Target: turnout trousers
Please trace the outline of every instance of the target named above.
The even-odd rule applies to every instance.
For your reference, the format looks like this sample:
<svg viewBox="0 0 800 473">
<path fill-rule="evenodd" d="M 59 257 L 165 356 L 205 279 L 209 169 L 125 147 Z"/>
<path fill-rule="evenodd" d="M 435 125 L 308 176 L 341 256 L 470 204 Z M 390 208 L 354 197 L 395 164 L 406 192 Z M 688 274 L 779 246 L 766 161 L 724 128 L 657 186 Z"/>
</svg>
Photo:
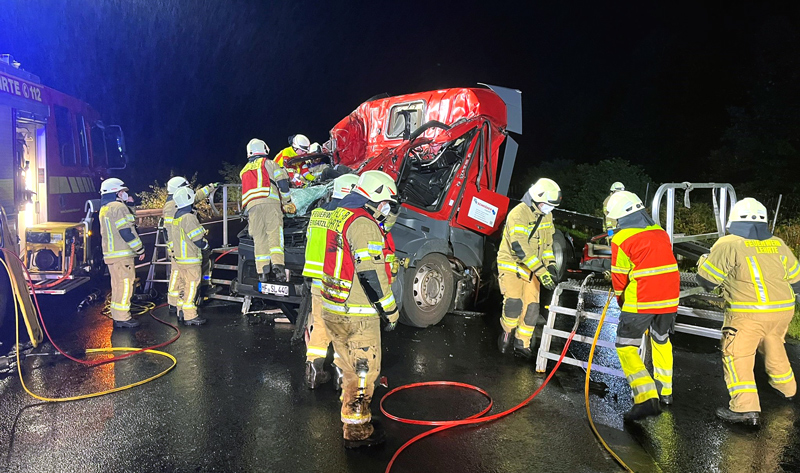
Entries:
<svg viewBox="0 0 800 473">
<path fill-rule="evenodd" d="M 672 346 L 668 335 L 674 331 L 676 313 L 660 314 L 630 313 L 622 311 L 617 331 L 616 348 L 620 361 L 621 366 L 633 393 L 634 403 L 638 404 L 651 399 L 658 399 L 660 394 L 664 396 L 672 395 L 673 387 L 673 359 Z M 652 378 L 639 355 L 639 349 L 644 333 L 650 329 L 650 340 L 654 372 Z"/>
<path fill-rule="evenodd" d="M 177 307 L 178 303 L 179 293 L 176 291 L 178 275 L 178 269 L 177 264 L 173 256 L 170 253 L 169 257 L 170 263 L 170 270 L 168 292 L 167 297 L 168 305 Z"/>
<path fill-rule="evenodd" d="M 769 384 L 786 397 L 794 396 L 798 387 L 784 347 L 784 339 L 794 312 L 785 311 L 780 313 L 736 313 L 726 312 L 725 323 L 722 331 L 721 346 L 723 358 L 724 377 L 731 399 L 728 407 L 735 412 L 745 412 L 760 411 L 759 397 L 753 373 L 756 352 L 763 354 L 766 371 L 769 376 Z"/>
<path fill-rule="evenodd" d="M 260 199 L 248 204 L 248 231 L 254 242 L 255 263 L 257 271 L 262 274 L 270 271 L 270 265 L 284 265 L 283 218 L 283 214 L 280 203 L 273 199 Z"/>
<path fill-rule="evenodd" d="M 530 347 L 530 342 L 534 332 L 536 322 L 539 312 L 540 281 L 533 275 L 530 280 L 512 272 L 500 270 L 498 278 L 501 291 L 504 297 L 503 310 L 500 322 L 504 332 L 509 333 L 516 329 L 515 337 L 522 341 L 523 347 Z"/>
<path fill-rule="evenodd" d="M 197 291 L 201 282 L 202 270 L 201 264 L 176 264 L 177 270 L 177 275 L 175 287 L 177 295 L 177 309 L 183 311 L 184 320 L 192 320 L 198 316 L 196 302 Z"/>
<path fill-rule="evenodd" d="M 381 357 L 380 318 L 375 315 L 363 317 L 351 317 L 331 313 L 323 309 L 322 318 L 333 343 L 335 351 L 338 355 L 337 365 L 343 373 L 341 418 L 344 438 L 350 440 L 362 440 L 370 436 L 374 430 L 371 421 L 370 405 L 375 387 L 380 371 Z"/>
<path fill-rule="evenodd" d="M 312 283 L 311 292 L 311 310 L 307 322 L 307 344 L 306 361 L 312 361 L 319 358 L 326 358 L 328 350 L 331 340 L 329 336 L 324 322 L 322 318 L 322 298 L 320 290 L 317 285 Z"/>
<path fill-rule="evenodd" d="M 110 308 L 112 319 L 116 321 L 126 321 L 131 319 L 130 309 L 131 305 L 130 303 L 133 292 L 135 279 L 135 274 L 134 261 L 133 257 L 125 257 L 111 260 L 107 264 L 108 269 L 111 279 L 111 292 L 112 294 Z"/>
</svg>

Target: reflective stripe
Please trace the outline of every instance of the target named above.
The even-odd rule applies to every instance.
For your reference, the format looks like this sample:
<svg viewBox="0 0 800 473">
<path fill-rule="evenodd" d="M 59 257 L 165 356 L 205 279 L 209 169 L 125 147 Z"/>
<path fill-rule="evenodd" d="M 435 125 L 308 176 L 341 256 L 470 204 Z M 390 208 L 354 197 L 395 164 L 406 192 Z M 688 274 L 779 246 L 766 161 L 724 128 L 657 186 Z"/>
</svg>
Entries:
<svg viewBox="0 0 800 473">
<path fill-rule="evenodd" d="M 554 258 L 554 253 L 551 251 L 545 251 L 542 256 L 544 257 L 542 258 Z"/>
<path fill-rule="evenodd" d="M 321 289 L 322 287 L 322 281 L 319 279 L 312 279 L 312 284 L 311 282 L 312 287 L 318 288 Z"/>
<path fill-rule="evenodd" d="M 365 249 L 360 249 L 362 250 L 357 250 L 353 252 L 353 254 L 356 258 L 363 259 L 369 259 L 371 258 L 371 254 Z"/>
<path fill-rule="evenodd" d="M 677 264 L 670 264 L 670 265 L 638 270 L 634 270 L 630 272 L 631 277 L 635 277 L 650 276 L 670 273 L 673 272 L 677 272 L 678 270 Z"/>
<path fill-rule="evenodd" d="M 794 377 L 793 371 L 790 369 L 787 373 L 780 375 L 773 376 L 771 373 L 770 376 L 772 383 L 777 384 L 784 384 L 790 382 Z"/>
<path fill-rule="evenodd" d="M 381 305 L 381 307 L 385 309 L 394 306 L 396 302 L 395 301 L 395 297 L 394 299 L 393 293 L 389 293 L 389 294 L 385 296 L 377 302 Z"/>
<path fill-rule="evenodd" d="M 191 239 L 195 238 L 194 237 L 199 235 L 205 232 L 205 229 L 201 227 L 199 227 L 197 228 L 189 233 L 188 233 L 187 237 Z"/>
<path fill-rule="evenodd" d="M 346 424 L 356 425 L 363 424 L 367 423 L 371 421 L 371 415 L 366 415 L 357 414 L 347 415 L 341 414 L 341 421 Z"/>
<path fill-rule="evenodd" d="M 284 254 L 283 248 L 279 247 L 271 247 L 270 249 L 270 253 L 273 254 Z"/>
<path fill-rule="evenodd" d="M 720 281 L 724 280 L 727 276 L 727 274 L 723 272 L 714 266 L 707 260 L 701 265 L 701 269 L 704 270 Z"/>
<path fill-rule="evenodd" d="M 307 356 L 314 355 L 321 357 L 323 357 L 327 356 L 327 347 L 323 348 L 323 347 L 308 346 L 306 354 Z"/>
<path fill-rule="evenodd" d="M 616 341 L 615 343 L 620 345 L 629 346 L 640 346 L 643 339 L 639 338 L 631 338 L 621 337 L 617 336 Z"/>
<path fill-rule="evenodd" d="M 727 367 L 731 377 L 734 382 L 734 383 L 738 382 L 738 375 L 737 373 L 734 365 L 732 356 L 725 356 L 724 358 L 723 356 L 723 361 Z"/>
<path fill-rule="evenodd" d="M 658 394 L 655 383 L 652 379 L 647 371 L 643 370 L 626 377 L 634 395 L 634 403 L 640 403 L 652 398 L 658 398 Z"/>
<path fill-rule="evenodd" d="M 531 268 L 540 260 L 534 255 L 524 261 L 523 264 L 529 268 Z"/>
<path fill-rule="evenodd" d="M 793 279 L 799 275 L 800 275 L 800 264 L 796 261 L 792 268 L 788 270 L 788 277 L 789 279 Z"/>
<path fill-rule="evenodd" d="M 539 229 L 548 229 L 553 227 L 553 224 L 550 222 L 545 222 L 540 224 Z"/>
<path fill-rule="evenodd" d="M 501 319 L 501 320 L 505 325 L 509 327 L 514 328 L 518 326 L 518 319 L 513 319 L 509 318 L 502 314 Z"/>
<path fill-rule="evenodd" d="M 769 302 L 768 296 L 766 288 L 763 283 L 760 268 L 757 261 L 756 257 L 747 257 L 749 268 L 751 274 L 751 278 L 755 289 L 760 301 L 761 302 L 765 303 Z"/>
<path fill-rule="evenodd" d="M 617 266 L 611 266 L 611 271 L 612 273 L 623 274 L 627 274 L 631 272 L 630 268 L 621 267 Z"/>
<path fill-rule="evenodd" d="M 753 393 L 757 393 L 757 387 L 753 381 L 746 381 L 744 382 L 737 382 L 729 384 L 727 386 L 729 393 L 732 396 L 743 393 L 747 393 L 751 392 Z"/>
<path fill-rule="evenodd" d="M 323 308 L 335 314 L 351 316 L 368 316 L 377 315 L 377 311 L 371 306 L 366 306 L 356 305 L 352 306 L 345 304 L 342 305 L 333 303 L 323 299 Z"/>
<path fill-rule="evenodd" d="M 732 312 L 777 312 L 795 308 L 795 300 L 790 300 L 788 301 L 781 301 L 765 304 L 761 304 L 750 302 L 741 303 L 729 302 L 729 306 L 728 310 Z"/>
<path fill-rule="evenodd" d="M 528 235 L 529 231 L 528 232 L 528 227 L 520 225 L 514 225 L 511 230 L 511 233 L 519 233 L 523 235 Z"/>
<path fill-rule="evenodd" d="M 129 247 L 133 249 L 133 248 L 137 248 L 143 244 L 139 238 L 136 238 L 129 243 Z"/>
<path fill-rule="evenodd" d="M 667 378 L 671 381 L 673 375 L 673 371 L 672 370 L 668 370 L 656 367 L 654 367 L 654 374 L 656 374 Z M 660 382 L 663 379 L 659 379 Z"/>
<path fill-rule="evenodd" d="M 383 249 L 384 247 L 382 243 L 378 242 L 372 242 L 372 241 L 368 243 L 368 251 L 373 252 L 377 252 L 377 254 L 382 254 Z"/>
<path fill-rule="evenodd" d="M 651 333 L 651 337 L 657 341 L 662 344 L 666 342 L 668 340 L 669 334 L 670 333 L 660 334 L 658 333 L 653 330 L 651 330 L 650 335 Z"/>
<path fill-rule="evenodd" d="M 317 276 L 315 275 L 323 276 L 324 274 L 323 270 L 318 270 L 306 268 L 304 268 L 303 273 L 303 275 L 308 276 Z M 320 285 L 321 285 L 321 281 L 318 279 L 314 279 L 313 281 L 319 281 Z M 312 283 L 313 286 L 313 282 Z"/>
<path fill-rule="evenodd" d="M 673 299 L 661 301 L 656 301 L 652 302 L 642 303 L 637 302 L 635 306 L 639 309 L 651 309 L 672 307 L 673 306 L 677 306 L 679 302 L 679 298 L 675 298 L 677 299 Z"/>
<path fill-rule="evenodd" d="M 508 271 L 519 275 L 525 278 L 530 278 L 531 272 L 527 267 L 521 266 L 516 263 L 512 263 L 508 262 L 498 261 L 498 269 Z"/>
<path fill-rule="evenodd" d="M 123 217 L 115 222 L 115 227 L 119 229 L 121 227 L 127 224 L 128 223 L 127 219 Z"/>
<path fill-rule="evenodd" d="M 530 336 L 534 333 L 534 328 L 532 327 L 530 328 L 526 328 L 521 325 L 517 327 L 517 334 L 519 335 L 526 336 Z"/>
<path fill-rule="evenodd" d="M 181 264 L 194 264 L 201 263 L 203 259 L 199 258 L 176 258 L 176 263 L 180 265 Z"/>
</svg>

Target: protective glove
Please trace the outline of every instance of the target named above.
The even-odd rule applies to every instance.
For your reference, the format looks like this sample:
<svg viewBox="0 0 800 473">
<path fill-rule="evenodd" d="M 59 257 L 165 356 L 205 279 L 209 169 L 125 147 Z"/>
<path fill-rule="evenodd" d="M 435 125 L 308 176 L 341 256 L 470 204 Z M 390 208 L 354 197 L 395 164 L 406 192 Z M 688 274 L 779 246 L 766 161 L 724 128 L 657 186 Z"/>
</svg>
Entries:
<svg viewBox="0 0 800 473">
<path fill-rule="evenodd" d="M 297 208 L 295 204 L 293 202 L 289 202 L 283 206 L 284 213 L 290 214 L 294 214 L 297 212 Z"/>
<path fill-rule="evenodd" d="M 539 278 L 542 285 L 547 289 L 552 291 L 556 288 L 556 284 L 554 281 L 553 276 L 548 272 L 544 272 Z"/>
<path fill-rule="evenodd" d="M 395 307 L 391 312 L 385 312 L 381 311 L 381 317 L 388 323 L 384 327 L 383 331 L 388 332 L 392 331 L 396 328 L 398 317 L 399 319 L 399 313 L 397 308 Z"/>
<path fill-rule="evenodd" d="M 611 271 L 605 271 L 604 270 L 603 275 L 604 280 L 609 282 L 612 281 L 612 275 Z"/>
<path fill-rule="evenodd" d="M 557 267 L 553 264 L 552 264 L 547 267 L 548 271 L 553 278 L 554 282 L 557 283 L 559 282 L 557 275 L 558 275 L 558 271 Z"/>
</svg>

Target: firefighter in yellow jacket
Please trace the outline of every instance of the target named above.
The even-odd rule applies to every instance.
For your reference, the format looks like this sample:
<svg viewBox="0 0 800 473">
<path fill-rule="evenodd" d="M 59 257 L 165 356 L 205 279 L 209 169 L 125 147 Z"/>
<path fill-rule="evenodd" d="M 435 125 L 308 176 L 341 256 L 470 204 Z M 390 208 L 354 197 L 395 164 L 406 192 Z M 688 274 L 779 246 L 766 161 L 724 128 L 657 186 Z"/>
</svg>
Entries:
<svg viewBox="0 0 800 473">
<path fill-rule="evenodd" d="M 174 288 L 177 294 L 178 319 L 185 325 L 202 325 L 206 323 L 206 319 L 199 317 L 197 313 L 196 298 L 202 275 L 202 252 L 210 247 L 205 238 L 207 231 L 200 224 L 192 208 L 195 201 L 195 192 L 189 187 L 182 187 L 174 193 L 174 199 L 177 209 L 171 224 L 173 238 L 170 243 L 174 254 L 178 274 Z"/>
<path fill-rule="evenodd" d="M 178 294 L 175 289 L 178 276 L 178 270 L 170 243 L 173 239 L 172 228 L 172 221 L 177 209 L 174 200 L 174 194 L 179 189 L 190 185 L 188 181 L 183 177 L 179 176 L 174 176 L 167 183 L 167 189 L 168 195 L 163 210 L 163 223 L 166 236 L 166 242 L 168 246 L 168 255 L 170 262 L 170 273 L 168 289 L 168 297 L 169 315 L 178 316 Z M 201 188 L 195 195 L 195 204 L 207 198 L 218 186 L 215 182 Z M 210 281 L 210 261 L 203 261 L 203 276 L 204 282 Z"/>
<path fill-rule="evenodd" d="M 616 228 L 616 220 L 609 217 L 609 213 L 608 206 L 609 201 L 614 194 L 621 191 L 625 191 L 625 187 L 623 183 L 617 181 L 612 184 L 610 188 L 610 193 L 606 198 L 603 203 L 604 221 L 604 231 Z"/>
<path fill-rule="evenodd" d="M 500 320 L 503 331 L 498 340 L 498 347 L 501 353 L 506 354 L 513 344 L 514 354 L 530 360 L 533 355 L 530 345 L 539 311 L 540 285 L 550 290 L 555 289 L 557 272 L 552 245 L 554 232 L 553 221 L 551 213 L 554 208 L 560 205 L 562 197 L 560 187 L 552 180 L 541 177 L 522 198 L 522 202 L 512 209 L 508 214 L 497 258 L 500 289 L 504 296 L 503 312 Z"/>
<path fill-rule="evenodd" d="M 790 401 L 795 395 L 798 387 L 784 347 L 784 337 L 794 314 L 796 294 L 800 291 L 800 264 L 784 241 L 770 233 L 767 222 L 767 209 L 753 198 L 745 198 L 735 204 L 731 210 L 728 227 L 729 234 L 717 241 L 706 258 L 700 258 L 697 281 L 709 291 L 720 286 L 726 303 L 725 316 L 721 342 L 724 376 L 731 400 L 728 407 L 716 409 L 717 416 L 729 422 L 759 425 L 760 404 L 753 371 L 756 351 L 762 352 L 770 385 Z"/>
<path fill-rule="evenodd" d="M 248 162 L 240 172 L 242 183 L 242 206 L 248 217 L 248 234 L 253 238 L 256 270 L 260 275 L 260 282 L 286 282 L 283 235 L 283 213 L 294 214 L 297 207 L 292 203 L 287 175 L 285 170 L 267 157 L 269 149 L 263 140 L 253 139 L 247 144 Z"/>
<path fill-rule="evenodd" d="M 303 272 L 303 276 L 311 278 L 311 311 L 306 322 L 307 346 L 305 371 L 306 375 L 306 384 L 309 389 L 314 389 L 330 380 L 330 374 L 325 371 L 323 367 L 331 341 L 321 317 L 322 311 L 322 298 L 321 293 L 325 252 L 325 243 L 327 232 L 328 217 L 340 204 L 342 199 L 349 194 L 360 177 L 355 174 L 344 174 L 334 180 L 330 201 L 312 211 L 307 230 L 307 242 Z M 334 360 L 334 367 L 336 374 L 335 389 L 339 389 L 343 380 L 343 373 Z"/>
<path fill-rule="evenodd" d="M 397 198 L 397 189 L 392 177 L 380 171 L 366 171 L 361 176 L 354 190 L 341 201 L 340 205 L 327 219 L 322 286 L 322 317 L 339 359 L 338 364 L 344 373 L 341 414 L 345 447 L 350 448 L 376 445 L 384 441 L 384 433 L 380 426 L 372 424 L 370 405 L 381 362 L 380 317 L 388 321 L 387 330 L 394 329 L 398 316 L 398 310 L 391 288 L 385 260 L 385 234 L 380 225 L 391 213 L 393 203 Z"/>
<path fill-rule="evenodd" d="M 111 278 L 111 289 L 112 295 L 110 307 L 114 328 L 134 328 L 140 325 L 138 321 L 131 318 L 130 309 L 130 302 L 134 287 L 135 275 L 134 256 L 138 256 L 139 261 L 144 260 L 145 255 L 143 246 L 134 226 L 134 216 L 124 202 L 129 202 L 128 189 L 122 180 L 115 178 L 109 178 L 101 183 L 101 208 L 99 212 L 99 220 L 101 231 L 103 256 Z"/>
</svg>

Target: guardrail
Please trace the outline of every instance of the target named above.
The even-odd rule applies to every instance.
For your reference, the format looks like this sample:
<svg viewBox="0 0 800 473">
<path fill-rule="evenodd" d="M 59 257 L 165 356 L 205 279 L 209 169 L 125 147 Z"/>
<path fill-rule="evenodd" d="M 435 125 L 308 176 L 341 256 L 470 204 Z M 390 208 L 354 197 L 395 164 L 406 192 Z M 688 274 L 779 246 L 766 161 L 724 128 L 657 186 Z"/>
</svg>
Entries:
<svg viewBox="0 0 800 473">
<path fill-rule="evenodd" d="M 736 194 L 732 185 L 725 183 L 694 183 L 685 182 L 662 184 L 655 193 L 652 203 L 652 218 L 661 226 L 661 208 L 662 200 L 666 196 L 666 223 L 664 227 L 673 244 L 677 243 L 720 238 L 725 235 L 729 209 L 737 200 Z M 684 190 L 684 206 L 690 208 L 690 193 L 697 189 L 711 189 L 713 208 L 717 232 L 694 235 L 674 235 L 676 190 Z"/>
</svg>

